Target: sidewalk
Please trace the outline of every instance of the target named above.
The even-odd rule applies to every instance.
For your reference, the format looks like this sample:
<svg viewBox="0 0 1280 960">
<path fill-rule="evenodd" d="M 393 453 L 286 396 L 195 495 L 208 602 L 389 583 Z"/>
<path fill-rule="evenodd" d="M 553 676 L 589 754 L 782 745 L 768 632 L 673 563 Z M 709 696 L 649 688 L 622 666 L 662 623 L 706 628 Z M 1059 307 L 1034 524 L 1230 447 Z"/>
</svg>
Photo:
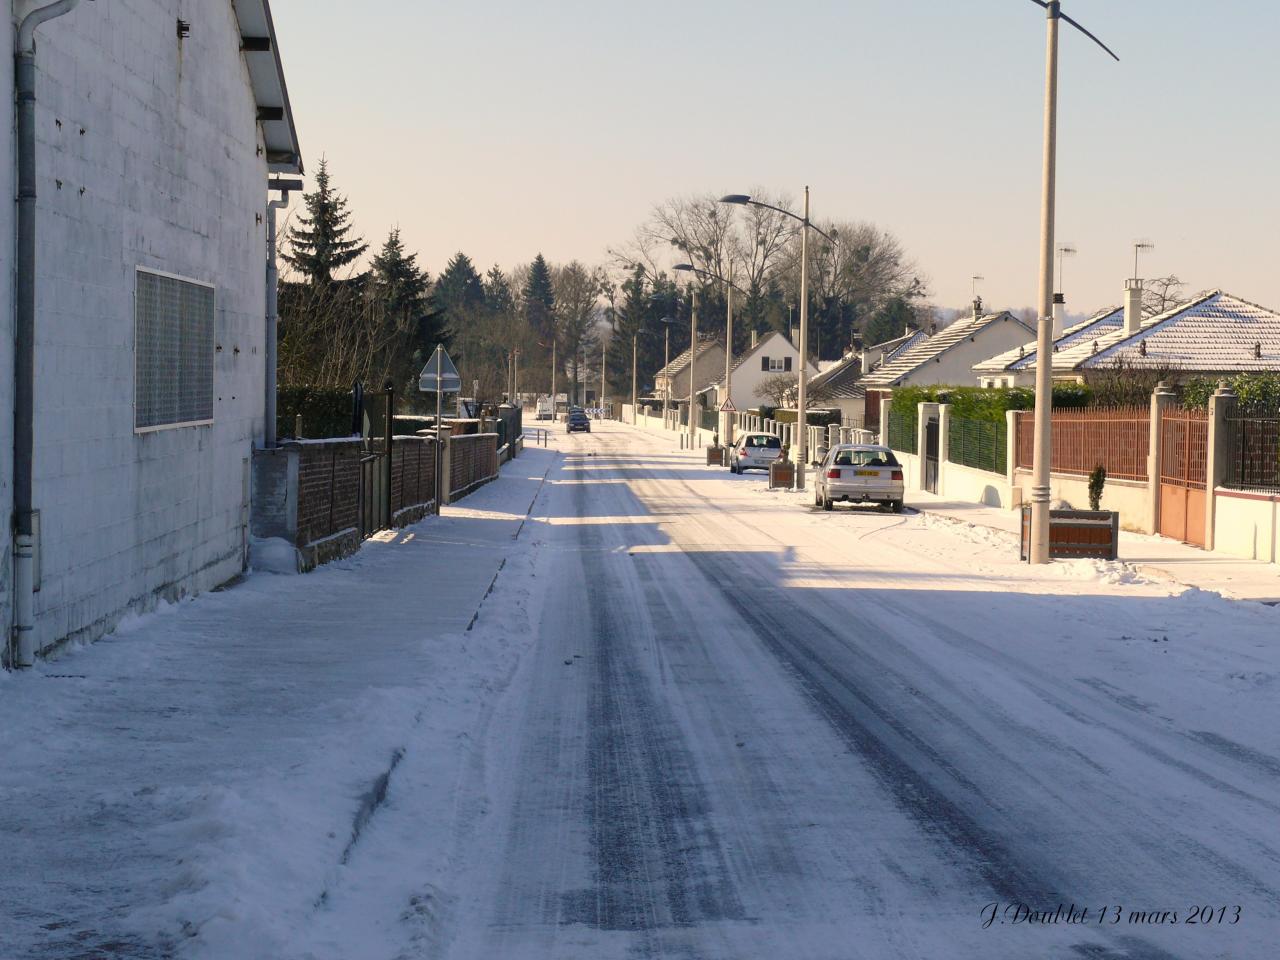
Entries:
<svg viewBox="0 0 1280 960">
<path fill-rule="evenodd" d="M 1141 571 L 1158 575 L 1184 585 L 1218 593 L 1228 597 L 1276 604 L 1280 602 L 1280 566 L 1263 561 L 1238 559 L 1206 551 L 1168 538 L 1121 531 L 1119 559 Z M 1020 512 L 970 503 L 954 501 L 920 490 L 910 490 L 907 499 L 908 505 L 927 513 L 1008 533 L 1015 551 L 1019 537 Z"/>
<path fill-rule="evenodd" d="M 1183 585 L 1217 593 L 1230 598 L 1280 604 L 1280 566 L 1263 561 L 1240 559 L 1210 552 L 1164 537 L 1138 534 L 1122 531 L 1119 559 L 1144 572 L 1162 577 Z M 1020 512 L 973 503 L 949 500 L 922 490 L 909 490 L 906 497 L 909 506 L 930 514 L 1007 533 L 1012 539 L 1012 548 L 1016 553 L 1019 536 Z M 668 437 L 673 445 L 679 444 L 679 435 L 659 427 L 635 427 L 655 435 Z"/>
<path fill-rule="evenodd" d="M 517 534 L 556 454 L 530 446 L 493 481 L 440 516 L 373 538 L 355 555 L 300 577 L 252 573 L 239 585 L 126 622 L 111 636 L 22 673 L 0 676 L 0 957 L 171 957 L 185 941 L 224 957 L 286 956 L 288 932 L 306 928 L 336 882 L 363 823 L 386 793 L 388 772 L 404 757 L 406 767 L 424 763 L 446 799 L 465 768 L 466 733 L 497 696 L 529 638 L 526 631 L 485 629 L 492 607 L 511 623 L 529 599 L 487 594 L 502 566 L 523 563 Z M 423 845 L 442 828 L 423 810 Z M 468 632 L 483 602 L 486 616 L 476 630 Z"/>
</svg>

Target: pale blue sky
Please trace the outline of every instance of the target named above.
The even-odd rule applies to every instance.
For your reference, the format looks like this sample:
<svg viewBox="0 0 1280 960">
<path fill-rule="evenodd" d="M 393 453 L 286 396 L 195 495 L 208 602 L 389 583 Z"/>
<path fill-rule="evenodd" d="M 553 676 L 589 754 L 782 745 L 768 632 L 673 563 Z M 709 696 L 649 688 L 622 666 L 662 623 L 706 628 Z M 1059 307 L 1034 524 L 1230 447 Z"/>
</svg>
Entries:
<svg viewBox="0 0 1280 960">
<path fill-rule="evenodd" d="M 481 268 L 526 262 L 541 250 L 552 261 L 604 262 L 608 245 L 624 242 L 655 201 L 689 193 L 742 191 L 756 185 L 797 195 L 810 183 L 815 217 L 873 220 L 902 238 L 943 306 L 967 303 L 972 273 L 993 305 L 1028 306 L 1036 297 L 1045 15 L 1028 0 L 788 0 L 456 2 L 409 0 L 275 0 L 273 7 L 299 132 L 309 170 L 325 153 L 367 239 L 377 243 L 396 223 L 434 276 L 457 249 L 467 252 Z M 1280 73 L 1276 53 L 1280 8 L 1262 0 L 1128 0 L 1068 0 L 1063 9 L 1098 33 L 1122 58 L 1118 65 L 1078 33 L 1063 30 L 1058 237 L 1081 249 L 1065 271 L 1069 307 L 1076 313 L 1119 301 L 1136 236 L 1156 241 L 1141 270 L 1146 277 L 1176 273 L 1194 290 L 1215 286 L 1280 309 L 1280 194 L 1276 181 L 1280 147 Z"/>
</svg>

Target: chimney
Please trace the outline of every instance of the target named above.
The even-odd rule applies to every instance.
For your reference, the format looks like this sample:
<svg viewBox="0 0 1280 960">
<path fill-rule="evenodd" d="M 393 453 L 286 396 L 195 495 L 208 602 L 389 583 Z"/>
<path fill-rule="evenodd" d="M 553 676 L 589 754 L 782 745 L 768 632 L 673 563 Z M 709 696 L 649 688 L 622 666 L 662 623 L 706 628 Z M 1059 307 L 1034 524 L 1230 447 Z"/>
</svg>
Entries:
<svg viewBox="0 0 1280 960">
<path fill-rule="evenodd" d="M 757 346 L 758 342 L 758 331 L 754 329 L 751 332 L 751 348 L 753 349 Z"/>
<path fill-rule="evenodd" d="M 1065 325 L 1065 297 L 1063 293 L 1055 293 L 1053 303 L 1053 338 L 1055 341 L 1063 336 Z"/>
<path fill-rule="evenodd" d="M 1127 335 L 1132 335 L 1140 331 L 1142 324 L 1143 280 L 1134 278 L 1126 281 L 1124 307 L 1124 328 Z"/>
<path fill-rule="evenodd" d="M 910 323 L 905 324 L 904 337 L 910 337 L 912 333 L 912 329 Z"/>
<path fill-rule="evenodd" d="M 975 297 L 972 304 L 973 314 L 972 319 L 976 322 L 983 314 L 983 303 L 981 297 Z"/>
</svg>

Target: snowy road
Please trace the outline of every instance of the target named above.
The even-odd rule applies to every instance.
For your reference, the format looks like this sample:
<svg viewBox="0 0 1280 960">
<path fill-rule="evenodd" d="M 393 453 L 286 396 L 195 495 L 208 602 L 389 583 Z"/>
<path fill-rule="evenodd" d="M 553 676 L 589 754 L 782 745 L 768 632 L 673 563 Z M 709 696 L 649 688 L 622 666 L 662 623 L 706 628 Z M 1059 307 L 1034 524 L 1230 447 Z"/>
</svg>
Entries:
<svg viewBox="0 0 1280 960">
<path fill-rule="evenodd" d="M 698 464 L 665 436 L 603 422 L 591 435 L 552 435 L 553 452 L 531 450 L 445 515 L 369 542 L 357 556 L 304 577 L 252 576 L 239 587 L 140 619 L 115 636 L 22 675 L 0 676 L 0 958 L 103 960 L 645 960 L 1040 958 L 1269 960 L 1280 937 L 1280 610 L 1142 578 L 1123 565 L 1079 561 L 1029 569 L 1005 535 L 921 514 L 813 510 L 804 497 Z"/>
<path fill-rule="evenodd" d="M 1280 861 L 1274 827 L 1279 812 L 1276 705 L 1247 696 L 1253 686 L 1275 684 L 1276 611 L 1196 597 L 1171 599 L 1162 585 L 1107 584 L 1083 564 L 1026 582 L 1026 568 L 984 566 L 990 546 L 917 517 L 805 511 L 793 498 L 762 492 L 763 481 L 704 470 L 647 434 L 607 425 L 590 436 L 564 439 L 565 459 L 551 474 L 528 525 L 544 602 L 538 641 L 496 716 L 487 750 L 489 813 L 474 832 L 468 874 L 460 881 L 450 957 L 724 957 L 1265 957 L 1276 943 Z M 1016 924 L 1016 901 L 1038 910 L 1089 908 L 1085 923 Z M 1237 687 L 1211 670 L 1219 642 L 1259 669 Z M 1213 907 L 1213 929 L 1183 922 L 1198 907 Z M 990 928 L 981 925 L 991 903 L 1002 905 Z M 1162 925 L 1131 912 L 1167 911 Z"/>
</svg>

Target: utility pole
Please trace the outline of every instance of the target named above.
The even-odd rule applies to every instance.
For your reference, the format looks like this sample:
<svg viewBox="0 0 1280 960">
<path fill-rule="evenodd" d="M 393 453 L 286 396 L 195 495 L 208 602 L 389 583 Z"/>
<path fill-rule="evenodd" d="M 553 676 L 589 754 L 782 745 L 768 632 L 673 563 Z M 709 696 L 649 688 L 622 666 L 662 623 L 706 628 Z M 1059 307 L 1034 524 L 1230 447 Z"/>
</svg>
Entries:
<svg viewBox="0 0 1280 960">
<path fill-rule="evenodd" d="M 694 395 L 695 385 L 695 371 L 697 355 L 697 292 L 696 287 L 692 292 L 691 333 L 691 347 L 689 385 L 688 432 L 691 450 L 696 444 L 697 426 L 695 419 L 695 399 Z"/>
</svg>

